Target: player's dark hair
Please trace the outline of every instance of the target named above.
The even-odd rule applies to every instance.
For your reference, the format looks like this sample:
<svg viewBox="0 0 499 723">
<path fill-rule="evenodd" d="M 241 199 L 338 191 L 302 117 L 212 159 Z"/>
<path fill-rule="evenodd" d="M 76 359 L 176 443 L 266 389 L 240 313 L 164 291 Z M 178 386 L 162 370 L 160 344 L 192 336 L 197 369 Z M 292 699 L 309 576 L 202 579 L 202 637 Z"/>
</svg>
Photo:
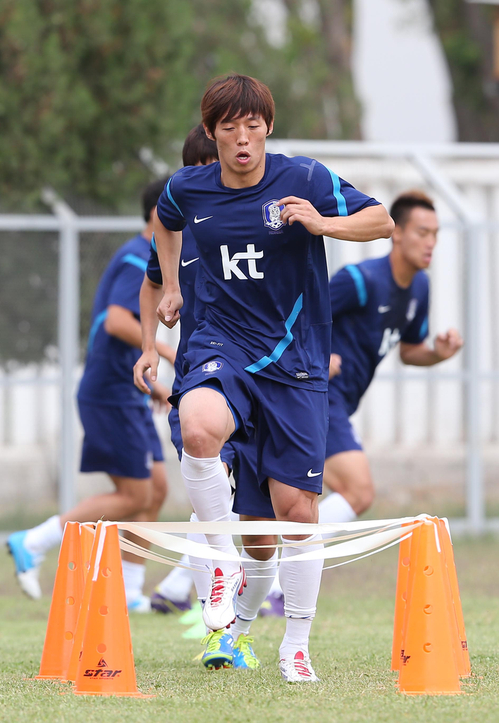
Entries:
<svg viewBox="0 0 499 723">
<path fill-rule="evenodd" d="M 156 180 L 147 185 L 143 192 L 142 197 L 143 216 L 146 223 L 150 221 L 151 213 L 155 206 L 156 206 L 166 184 L 170 177 L 170 174 L 164 178 Z"/>
<path fill-rule="evenodd" d="M 424 192 L 417 190 L 410 190 L 398 196 L 394 201 L 390 210 L 390 214 L 396 225 L 402 227 L 407 223 L 411 211 L 415 208 L 423 208 L 432 211 L 436 211 L 433 202 Z"/>
<path fill-rule="evenodd" d="M 216 124 L 220 121 L 232 120 L 251 115 L 262 116 L 269 130 L 275 114 L 274 100 L 268 87 L 260 81 L 248 76 L 237 74 L 232 74 L 226 77 L 215 79 L 210 85 L 202 98 L 201 105 L 202 120 L 210 133 L 214 136 Z"/>
<path fill-rule="evenodd" d="M 184 143 L 182 154 L 183 166 L 193 166 L 199 163 L 206 165 L 216 159 L 218 159 L 218 150 L 215 141 L 209 139 L 206 135 L 203 125 L 199 124 L 189 132 Z"/>
</svg>

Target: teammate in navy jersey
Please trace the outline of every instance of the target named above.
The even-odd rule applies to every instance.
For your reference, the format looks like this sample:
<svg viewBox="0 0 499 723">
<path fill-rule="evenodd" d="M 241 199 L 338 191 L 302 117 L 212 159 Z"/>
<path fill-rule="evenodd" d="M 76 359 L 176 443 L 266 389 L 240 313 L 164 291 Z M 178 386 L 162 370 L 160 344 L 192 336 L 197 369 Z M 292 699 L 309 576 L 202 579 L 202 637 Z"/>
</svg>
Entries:
<svg viewBox="0 0 499 723">
<path fill-rule="evenodd" d="M 378 365 L 393 347 L 400 344 L 400 357 L 403 363 L 419 366 L 431 366 L 452 357 L 464 345 L 459 333 L 455 328 L 436 336 L 433 347 L 428 344 L 429 280 L 424 271 L 429 266 L 437 239 L 438 219 L 431 199 L 417 190 L 400 195 L 394 202 L 390 212 L 395 222 L 391 253 L 386 257 L 367 260 L 357 265 L 349 265 L 337 272 L 330 280 L 331 313 L 333 320 L 331 370 L 332 377 L 329 384 L 329 426 L 323 484 L 334 492 L 319 504 L 320 522 L 350 521 L 370 507 L 374 497 L 374 489 L 367 458 L 349 419 L 356 410 L 363 395 L 369 386 Z"/>
<path fill-rule="evenodd" d="M 236 74 L 213 82 L 202 99 L 201 110 L 207 135 L 217 141 L 220 163 L 198 168 L 184 168 L 173 176 L 159 200 L 154 227 L 165 292 L 157 314 L 170 327 L 177 322 L 182 303 L 178 280 L 182 230 L 189 224 L 196 238 L 202 274 L 202 298 L 206 305 L 205 318 L 190 338 L 186 357 L 186 374 L 173 403 L 178 406 L 184 447 L 181 469 L 194 510 L 200 520 L 227 520 L 231 512 L 227 479 L 219 452 L 232 435 L 246 436 L 254 424 L 258 454 L 258 469 L 279 520 L 317 522 L 317 497 L 321 490 L 327 426 L 327 390 L 331 321 L 323 235 L 362 242 L 391 234 L 393 224 L 385 209 L 314 160 L 265 154 L 265 138 L 273 129 L 274 105 L 269 89 L 257 80 Z M 286 632 L 280 650 L 280 668 L 285 681 L 317 681 L 308 653 L 308 640 L 320 583 L 322 561 L 300 563 L 289 560 L 303 549 L 289 537 L 281 559 L 280 577 L 285 596 Z M 244 587 L 244 576 L 231 535 L 209 535 L 209 542 L 236 559 L 215 563 L 211 593 L 202 611 L 206 625 L 215 631 L 229 625 L 235 618 L 235 600 Z M 320 536 L 307 537 L 310 551 L 322 547 Z"/>
<path fill-rule="evenodd" d="M 17 576 L 23 590 L 34 599 L 41 595 L 38 578 L 39 566 L 46 552 L 61 541 L 63 528 L 67 521 L 88 521 L 103 518 L 155 521 L 166 495 L 167 483 L 161 446 L 146 397 L 133 384 L 133 366 L 139 356 L 142 339 L 139 317 L 139 293 L 150 250 L 152 234 L 152 214 L 164 185 L 162 180 L 148 185 L 143 195 L 145 230 L 120 248 L 109 263 L 99 283 L 95 297 L 85 367 L 78 393 L 78 404 L 84 432 L 81 465 L 81 472 L 107 472 L 115 487 L 114 492 L 87 498 L 66 514 L 53 516 L 34 529 L 15 533 L 9 537 L 8 544 L 15 560 Z M 142 594 L 144 578 L 144 560 L 128 553 L 123 553 L 123 572 L 129 609 L 142 612 L 149 608 L 149 599 Z M 155 381 L 152 391 L 153 400 L 161 406 L 166 406 L 169 391 Z M 175 351 L 166 344 L 159 344 L 159 353 L 173 363 Z"/>
<path fill-rule="evenodd" d="M 259 662 L 253 650 L 249 633 L 251 624 L 268 594 L 277 570 L 277 552 L 272 547 L 263 549 L 260 545 L 276 545 L 277 539 L 273 536 L 243 536 L 244 550 L 241 561 L 248 574 L 248 586 L 244 597 L 238 607 L 237 619 L 230 631 L 210 631 L 205 640 L 206 648 L 201 661 L 208 668 L 234 667 L 238 669 L 259 668 Z M 220 452 L 227 474 L 233 467 L 236 486 L 233 502 L 233 509 L 242 520 L 275 518 L 270 499 L 260 490 L 256 468 L 256 448 L 254 441 L 225 444 Z M 179 267 L 179 281 L 184 303 L 180 315 L 180 338 L 175 364 L 174 393 L 179 391 L 183 377 L 184 356 L 190 336 L 204 315 L 204 309 L 195 292 L 200 283 L 197 274 L 199 255 L 193 233 L 186 226 L 182 236 L 182 254 Z M 141 291 L 141 319 L 144 353 L 137 362 L 134 369 L 135 383 L 142 392 L 149 393 L 143 374 L 150 368 L 151 378 L 156 378 L 159 356 L 152 345 L 156 337 L 157 323 L 156 309 L 161 299 L 162 276 L 155 243 L 153 238 L 148 264 Z M 176 567 L 156 588 L 151 599 L 151 606 L 162 613 L 191 606 L 188 602 L 193 577 L 199 599 L 204 602 L 210 592 L 210 577 L 207 573 L 208 562 L 185 556 L 181 563 L 192 568 Z M 206 165 L 217 160 L 218 154 L 215 142 L 207 138 L 203 126 L 199 125 L 188 134 L 182 153 L 184 165 Z M 183 446 L 177 409 L 173 408 L 169 416 L 173 442 L 181 459 Z M 205 536 L 193 535 L 189 539 L 206 543 Z M 198 521 L 194 513 L 190 521 Z"/>
</svg>

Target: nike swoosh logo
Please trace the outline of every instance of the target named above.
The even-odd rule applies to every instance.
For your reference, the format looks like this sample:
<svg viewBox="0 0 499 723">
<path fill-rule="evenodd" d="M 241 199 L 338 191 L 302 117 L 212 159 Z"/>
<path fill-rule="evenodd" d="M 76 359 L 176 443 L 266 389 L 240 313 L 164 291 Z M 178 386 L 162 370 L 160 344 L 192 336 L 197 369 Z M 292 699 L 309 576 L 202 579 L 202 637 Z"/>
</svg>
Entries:
<svg viewBox="0 0 499 723">
<path fill-rule="evenodd" d="M 314 473 L 312 471 L 312 467 L 307 473 L 307 477 L 309 477 L 309 478 L 318 476 L 322 474 L 322 472 Z"/>
<path fill-rule="evenodd" d="M 199 256 L 195 258 L 188 261 L 181 260 L 181 265 L 182 267 L 186 267 L 196 261 L 199 260 Z"/>
<path fill-rule="evenodd" d="M 194 219 L 194 223 L 197 224 L 209 219 L 213 218 L 213 216 L 203 217 L 204 218 L 199 218 L 198 219 L 197 214 Z"/>
<path fill-rule="evenodd" d="M 388 305 L 386 306 L 379 305 L 381 306 L 378 306 L 378 312 L 382 314 L 388 312 L 391 308 L 392 307 Z"/>
</svg>

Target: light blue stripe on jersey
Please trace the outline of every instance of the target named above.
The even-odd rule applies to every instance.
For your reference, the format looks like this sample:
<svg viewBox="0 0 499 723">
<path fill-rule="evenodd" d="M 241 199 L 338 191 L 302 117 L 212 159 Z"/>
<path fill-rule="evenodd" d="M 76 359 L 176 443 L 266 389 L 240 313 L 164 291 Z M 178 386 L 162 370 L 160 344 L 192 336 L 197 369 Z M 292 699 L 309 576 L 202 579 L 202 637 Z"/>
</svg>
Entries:
<svg viewBox="0 0 499 723">
<path fill-rule="evenodd" d="M 420 331 L 420 338 L 422 342 L 427 336 L 428 334 L 428 329 L 429 325 L 428 321 L 428 317 L 426 317 L 423 322 Z"/>
<path fill-rule="evenodd" d="M 171 202 L 179 212 L 183 218 L 184 218 L 183 214 L 174 199 L 171 193 L 170 189 L 171 179 L 170 179 L 167 184 L 166 188 L 167 194 L 168 197 Z"/>
<path fill-rule="evenodd" d="M 328 169 L 330 173 L 332 179 L 333 187 L 333 193 L 337 203 L 338 213 L 339 216 L 348 216 L 348 211 L 346 202 L 345 198 L 341 192 L 341 183 L 338 175 L 334 173 L 331 169 Z"/>
<path fill-rule="evenodd" d="M 99 328 L 104 321 L 107 317 L 108 313 L 107 309 L 98 314 L 93 323 L 89 334 L 88 347 L 88 352 L 91 352 L 93 345 L 95 336 Z"/>
<path fill-rule="evenodd" d="M 350 274 L 355 284 L 359 301 L 359 305 L 362 307 L 366 305 L 368 296 L 364 278 L 361 272 L 356 265 L 347 265 L 345 268 Z"/>
<path fill-rule="evenodd" d="M 135 266 L 144 272 L 146 271 L 147 267 L 147 261 L 138 256 L 130 253 L 125 255 L 122 259 L 123 263 L 128 263 Z"/>
<path fill-rule="evenodd" d="M 151 246 L 153 250 L 157 253 L 157 248 L 154 233 L 153 233 L 151 241 Z"/>
<path fill-rule="evenodd" d="M 272 363 L 276 362 L 281 357 L 285 350 L 290 344 L 294 338 L 291 329 L 297 318 L 303 306 L 303 294 L 300 294 L 296 302 L 290 315 L 285 323 L 286 334 L 277 345 L 270 356 L 265 356 L 251 365 L 245 368 L 245 370 L 251 373 L 255 373 L 263 369 Z"/>
</svg>

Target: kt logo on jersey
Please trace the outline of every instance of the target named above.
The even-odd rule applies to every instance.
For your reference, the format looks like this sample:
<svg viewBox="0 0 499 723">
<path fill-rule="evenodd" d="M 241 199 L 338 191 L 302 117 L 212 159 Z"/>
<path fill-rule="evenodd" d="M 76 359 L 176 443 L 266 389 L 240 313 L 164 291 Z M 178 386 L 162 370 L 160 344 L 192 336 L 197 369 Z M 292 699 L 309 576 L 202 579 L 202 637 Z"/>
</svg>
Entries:
<svg viewBox="0 0 499 723">
<path fill-rule="evenodd" d="M 278 200 L 271 200 L 262 205 L 262 212 L 264 225 L 274 230 L 278 230 L 287 223 L 282 221 L 280 214 L 284 207 L 284 206 L 279 207 L 277 201 Z"/>
</svg>

